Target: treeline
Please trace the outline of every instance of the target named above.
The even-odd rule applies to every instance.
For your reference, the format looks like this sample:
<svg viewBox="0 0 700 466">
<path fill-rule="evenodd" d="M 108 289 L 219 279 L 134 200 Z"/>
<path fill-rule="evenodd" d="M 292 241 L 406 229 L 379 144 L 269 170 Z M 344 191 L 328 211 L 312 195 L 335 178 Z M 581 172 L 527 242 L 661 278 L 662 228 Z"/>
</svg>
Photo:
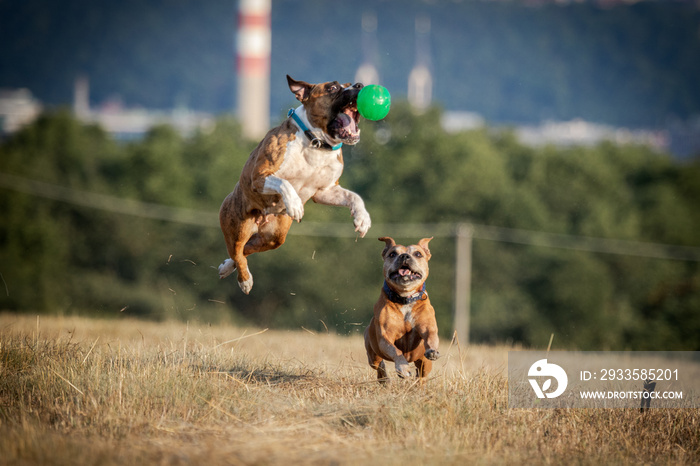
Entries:
<svg viewBox="0 0 700 466">
<path fill-rule="evenodd" d="M 338 223 L 347 229 L 348 237 L 300 236 L 297 224 L 282 248 L 250 257 L 255 286 L 249 296 L 242 295 L 232 276 L 220 281 L 216 269 L 227 253 L 215 218 L 220 203 L 233 187 L 254 142 L 242 140 L 237 122 L 222 117 L 211 131 L 184 138 L 167 126 L 154 128 L 140 142 L 116 143 L 100 127 L 82 125 L 66 112 L 47 114 L 0 145 L 0 175 L 42 182 L 14 188 L 0 178 L 0 310 L 218 322 L 223 321 L 346 333 L 364 330 L 381 287 L 380 237 L 391 232 L 378 230 L 383 225 L 399 223 L 436 224 L 464 222 L 565 235 L 574 244 L 589 237 L 700 247 L 700 163 L 680 164 L 648 147 L 601 144 L 592 148 L 532 148 L 519 144 L 511 132 L 486 129 L 451 134 L 442 131 L 438 108 L 418 117 L 399 101 L 383 122 L 363 122 L 361 144 L 344 150 L 346 167 L 341 184 L 363 195 L 375 225 L 364 239 L 352 237 L 352 220 L 347 209 L 308 204 L 303 224 Z M 476 238 L 473 244 L 471 339 L 476 342 L 514 341 L 537 347 L 546 346 L 552 332 L 560 346 L 584 349 L 700 350 L 700 270 L 695 253 L 684 260 L 649 258 L 643 246 L 624 255 L 522 244 Z M 455 239 L 439 235 L 430 243 L 433 256 L 428 286 L 444 338 L 451 336 L 455 269 Z M 199 224 L 173 222 L 117 212 L 131 200 L 210 213 L 212 218 Z M 56 186 L 71 196 L 55 200 Z M 399 236 L 398 242 L 417 241 L 419 236 Z M 102 194 L 100 203 L 75 202 L 76 197 L 89 201 Z"/>
</svg>

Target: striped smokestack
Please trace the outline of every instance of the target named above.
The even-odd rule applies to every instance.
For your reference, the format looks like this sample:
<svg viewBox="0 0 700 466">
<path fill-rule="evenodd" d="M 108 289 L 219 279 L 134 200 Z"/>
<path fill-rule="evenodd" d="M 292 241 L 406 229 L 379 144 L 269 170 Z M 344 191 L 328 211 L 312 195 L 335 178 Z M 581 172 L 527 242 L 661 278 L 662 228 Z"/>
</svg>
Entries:
<svg viewBox="0 0 700 466">
<path fill-rule="evenodd" d="M 239 0 L 237 39 L 238 107 L 238 115 L 241 122 L 244 136 L 253 139 L 259 139 L 266 134 L 269 124 L 269 115 L 270 99 L 269 92 L 270 78 L 271 26 L 271 0 Z"/>
</svg>

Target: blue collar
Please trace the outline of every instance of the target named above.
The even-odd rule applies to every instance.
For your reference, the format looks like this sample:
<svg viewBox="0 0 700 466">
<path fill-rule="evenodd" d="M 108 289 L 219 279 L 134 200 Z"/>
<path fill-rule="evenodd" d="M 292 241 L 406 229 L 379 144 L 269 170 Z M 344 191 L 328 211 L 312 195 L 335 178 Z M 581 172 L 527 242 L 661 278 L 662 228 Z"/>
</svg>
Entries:
<svg viewBox="0 0 700 466">
<path fill-rule="evenodd" d="M 391 289 L 385 280 L 383 287 L 383 290 L 386 294 L 389 300 L 395 303 L 403 305 L 410 304 L 419 300 L 427 299 L 426 286 L 424 282 L 421 289 L 418 293 L 408 297 L 403 297 L 398 294 Z"/>
<path fill-rule="evenodd" d="M 333 150 L 337 150 L 344 146 L 342 142 L 334 146 L 331 145 L 315 136 L 315 135 L 302 121 L 296 113 L 294 109 L 290 109 L 287 116 L 293 118 L 295 122 L 304 133 L 310 141 L 312 147 L 319 149 Z"/>
</svg>

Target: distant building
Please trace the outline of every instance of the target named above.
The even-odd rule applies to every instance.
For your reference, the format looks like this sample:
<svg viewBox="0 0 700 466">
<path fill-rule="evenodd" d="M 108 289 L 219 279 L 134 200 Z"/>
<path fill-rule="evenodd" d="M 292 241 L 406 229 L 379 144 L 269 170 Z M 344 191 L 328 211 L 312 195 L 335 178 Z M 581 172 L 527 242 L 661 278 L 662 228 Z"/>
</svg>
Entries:
<svg viewBox="0 0 700 466">
<path fill-rule="evenodd" d="M 552 145 L 561 147 L 574 146 L 592 146 L 604 141 L 610 141 L 617 144 L 634 144 L 645 145 L 663 151 L 670 151 L 677 156 L 684 156 L 674 149 L 673 141 L 677 138 L 667 130 L 634 129 L 615 127 L 589 122 L 579 119 L 567 121 L 545 121 L 538 125 L 525 125 L 513 127 L 514 134 L 522 144 L 536 147 L 547 145 Z M 442 114 L 441 125 L 445 131 L 452 133 L 482 128 L 486 126 L 485 120 L 477 113 L 472 112 L 448 111 Z"/>
<path fill-rule="evenodd" d="M 443 129 L 449 133 L 452 133 L 476 129 L 484 127 L 486 123 L 483 117 L 479 114 L 475 112 L 461 111 L 447 111 L 443 113 L 441 120 L 441 125 Z"/>
<path fill-rule="evenodd" d="M 138 139 L 153 127 L 160 124 L 166 124 L 173 127 L 184 136 L 188 136 L 198 130 L 206 131 L 215 124 L 214 117 L 206 113 L 193 111 L 187 108 L 182 107 L 167 111 L 157 111 L 138 108 L 124 108 L 120 99 L 116 98 L 104 102 L 98 107 L 94 108 L 90 105 L 89 96 L 89 81 L 87 77 L 81 76 L 76 79 L 74 86 L 73 113 L 82 122 L 96 124 L 100 126 L 118 140 L 127 140 Z"/>
<path fill-rule="evenodd" d="M 580 119 L 575 119 L 570 121 L 546 121 L 537 126 L 518 126 L 515 131 L 518 138 L 522 143 L 535 146 L 550 144 L 561 146 L 591 146 L 603 141 L 609 141 L 619 144 L 642 144 L 661 150 L 667 150 L 669 146 L 668 135 L 666 131 L 660 130 L 650 130 L 621 128 L 588 122 Z"/>
<path fill-rule="evenodd" d="M 22 127 L 34 121 L 42 111 L 42 107 L 40 103 L 32 94 L 28 89 L 0 89 L 0 135 L 12 133 L 18 130 Z"/>
<path fill-rule="evenodd" d="M 73 113 L 80 121 L 99 125 L 118 140 L 128 140 L 140 138 L 155 125 L 168 124 L 185 136 L 192 135 L 196 130 L 207 131 L 215 125 L 215 118 L 211 114 L 193 111 L 184 107 L 179 107 L 169 111 L 156 111 L 139 108 L 133 109 L 125 108 L 119 99 L 112 99 L 95 108 L 89 104 L 89 79 L 82 75 L 76 79 L 74 86 Z M 10 134 L 33 122 L 44 110 L 42 105 L 28 89 L 0 89 L 0 136 Z"/>
</svg>

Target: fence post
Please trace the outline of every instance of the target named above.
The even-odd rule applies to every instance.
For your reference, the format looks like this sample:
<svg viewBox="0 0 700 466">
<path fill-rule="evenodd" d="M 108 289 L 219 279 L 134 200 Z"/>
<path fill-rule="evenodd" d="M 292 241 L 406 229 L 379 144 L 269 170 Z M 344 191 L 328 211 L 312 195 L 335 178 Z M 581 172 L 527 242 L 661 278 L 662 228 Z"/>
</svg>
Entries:
<svg viewBox="0 0 700 466">
<path fill-rule="evenodd" d="M 471 279 L 472 257 L 472 234 L 473 230 L 471 225 L 467 223 L 460 223 L 456 225 L 455 236 L 456 242 L 455 275 L 454 320 L 453 319 L 454 330 L 459 340 L 460 345 L 467 345 L 469 342 L 470 318 L 470 299 Z"/>
</svg>

